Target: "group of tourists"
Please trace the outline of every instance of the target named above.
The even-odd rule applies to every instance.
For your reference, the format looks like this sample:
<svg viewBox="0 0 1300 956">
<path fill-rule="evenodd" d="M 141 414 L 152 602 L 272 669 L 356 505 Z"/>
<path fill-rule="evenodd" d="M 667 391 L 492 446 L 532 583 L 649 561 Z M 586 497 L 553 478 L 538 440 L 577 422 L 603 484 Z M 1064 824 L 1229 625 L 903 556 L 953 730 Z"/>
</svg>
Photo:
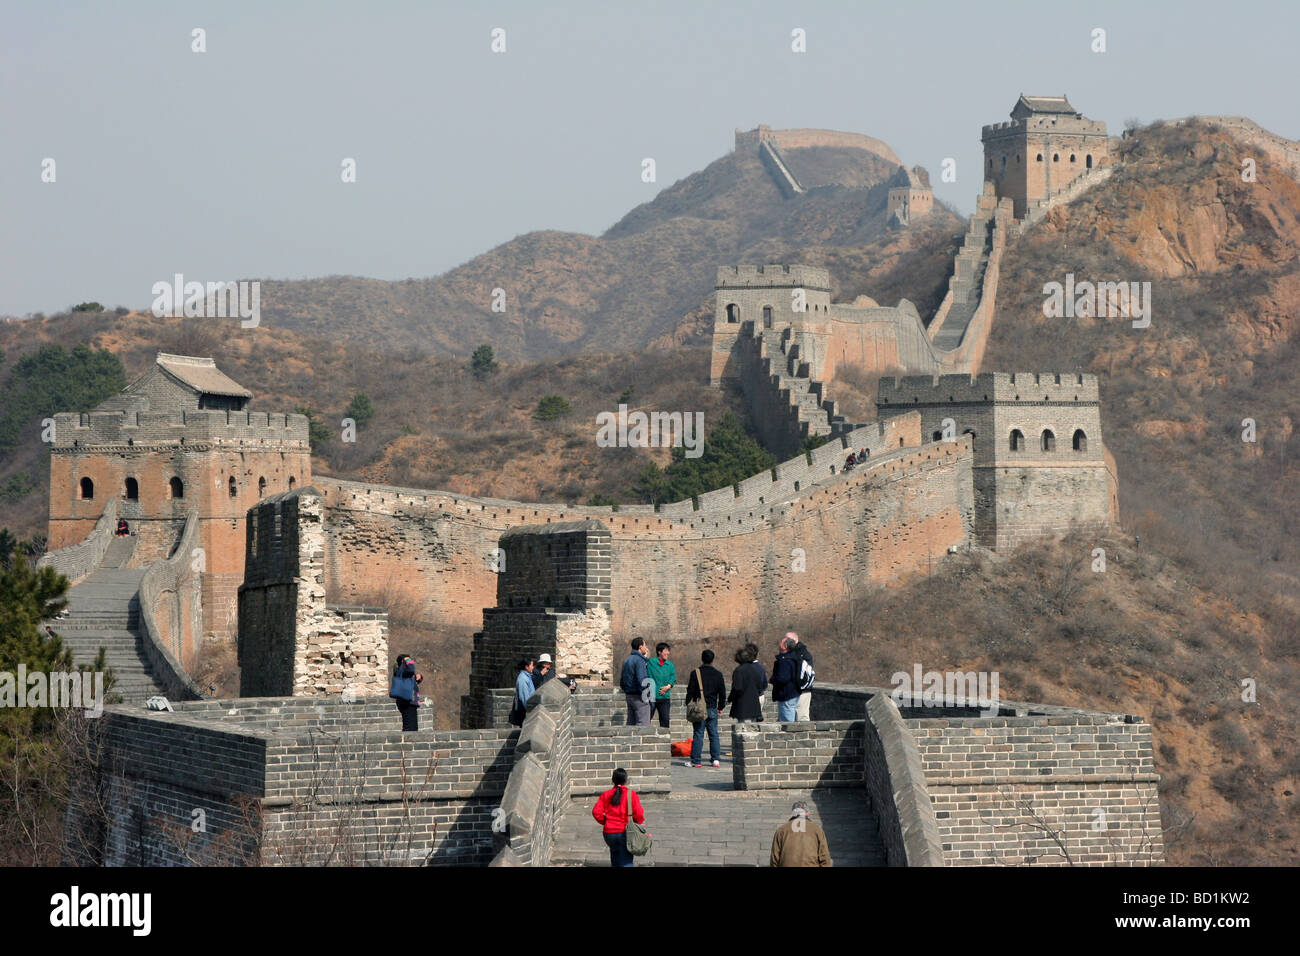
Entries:
<svg viewBox="0 0 1300 956">
<path fill-rule="evenodd" d="M 691 765 L 701 767 L 702 738 L 708 732 L 713 767 L 720 766 L 717 721 L 726 703 L 732 704 L 728 716 L 739 722 L 763 720 L 762 708 L 770 686 L 780 722 L 806 721 L 810 719 L 811 690 L 815 679 L 812 655 L 795 632 L 788 632 L 779 643 L 770 678 L 758 658 L 760 651 L 755 643 L 747 643 L 737 650 L 729 695 L 723 675 L 713 664 L 716 653 L 707 649 L 702 652 L 700 666 L 691 671 L 686 693 L 687 720 L 694 725 Z M 671 644 L 659 642 L 651 659 L 646 641 L 639 637 L 631 640 L 631 652 L 622 664 L 619 685 L 626 697 L 628 726 L 649 726 L 653 713 L 658 715 L 660 727 L 669 727 L 672 688 L 677 682 L 676 666 L 671 660 Z"/>
<path fill-rule="evenodd" d="M 847 471 L 858 465 L 866 462 L 868 455 L 867 449 L 864 447 L 855 454 L 851 450 L 845 460 L 843 470 Z"/>
</svg>

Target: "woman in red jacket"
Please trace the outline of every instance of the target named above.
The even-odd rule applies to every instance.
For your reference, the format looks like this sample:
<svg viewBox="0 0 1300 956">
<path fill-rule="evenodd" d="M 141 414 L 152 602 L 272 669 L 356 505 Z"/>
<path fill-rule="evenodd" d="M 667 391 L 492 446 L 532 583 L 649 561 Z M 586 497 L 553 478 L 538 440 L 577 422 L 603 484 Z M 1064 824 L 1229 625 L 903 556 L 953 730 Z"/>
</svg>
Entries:
<svg viewBox="0 0 1300 956">
<path fill-rule="evenodd" d="M 644 814 L 638 795 L 626 785 L 628 777 L 626 769 L 618 768 L 612 773 L 613 788 L 602 793 L 592 810 L 593 818 L 603 825 L 603 836 L 609 849 L 612 867 L 632 867 L 635 860 L 625 844 L 629 810 L 635 823 L 644 824 Z"/>
</svg>

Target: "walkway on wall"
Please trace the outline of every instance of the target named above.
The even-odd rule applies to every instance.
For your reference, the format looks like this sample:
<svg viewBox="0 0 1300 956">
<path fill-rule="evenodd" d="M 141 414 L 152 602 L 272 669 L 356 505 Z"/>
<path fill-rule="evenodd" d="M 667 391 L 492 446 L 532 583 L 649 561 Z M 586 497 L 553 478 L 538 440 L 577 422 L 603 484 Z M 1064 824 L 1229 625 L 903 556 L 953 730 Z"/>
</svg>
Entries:
<svg viewBox="0 0 1300 956">
<path fill-rule="evenodd" d="M 825 830 L 833 866 L 885 866 L 885 853 L 878 836 L 878 821 L 868 808 L 865 790 L 857 788 L 824 789 L 815 791 L 775 790 L 748 791 L 710 790 L 711 782 L 679 792 L 677 767 L 673 768 L 673 794 L 642 797 L 648 829 L 654 838 L 653 850 L 636 865 L 667 866 L 769 866 L 773 834 L 788 818 L 793 801 L 806 800 L 813 820 Z M 595 795 L 573 799 L 557 826 L 551 850 L 551 865 L 607 866 L 610 858 L 599 827 L 591 815 Z M 696 775 L 730 775 L 730 766 L 720 770 L 685 770 Z"/>
<path fill-rule="evenodd" d="M 62 640 L 64 647 L 72 651 L 74 665 L 89 667 L 93 664 L 100 648 L 105 648 L 107 665 L 112 668 L 116 681 L 112 690 L 127 703 L 137 703 L 166 692 L 155 680 L 140 646 L 141 641 L 138 590 L 147 568 L 127 568 L 136 540 L 133 536 L 114 537 L 97 568 L 68 592 L 68 617 L 46 622 Z"/>
</svg>

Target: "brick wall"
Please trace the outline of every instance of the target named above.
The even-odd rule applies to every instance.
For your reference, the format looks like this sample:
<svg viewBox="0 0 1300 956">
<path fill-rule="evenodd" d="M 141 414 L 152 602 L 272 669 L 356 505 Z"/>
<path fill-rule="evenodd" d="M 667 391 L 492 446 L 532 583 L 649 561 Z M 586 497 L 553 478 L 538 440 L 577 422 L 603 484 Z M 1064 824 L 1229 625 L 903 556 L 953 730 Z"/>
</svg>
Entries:
<svg viewBox="0 0 1300 956">
<path fill-rule="evenodd" d="M 108 707 L 102 724 L 108 817 L 100 851 L 107 865 L 374 863 L 429 862 L 438 865 L 486 865 L 495 850 L 491 824 L 514 760 L 517 730 L 401 733 L 399 717 L 390 700 L 375 698 L 354 702 L 262 698 L 232 701 L 199 701 L 178 705 L 175 713 L 153 713 L 126 706 Z M 68 825 L 84 829 L 85 820 L 72 818 Z"/>
<path fill-rule="evenodd" d="M 1060 834 L 1075 864 L 1152 864 L 1164 860 L 1150 724 L 1126 723 L 1112 715 L 1075 712 L 1046 716 L 915 719 L 905 721 L 916 741 L 949 866 L 1032 863 L 1065 864 L 1065 858 L 1049 835 L 1032 829 L 1039 822 Z"/>
<path fill-rule="evenodd" d="M 809 789 L 829 787 L 862 787 L 865 772 L 863 742 L 864 720 L 851 721 L 821 721 L 806 723 L 736 725 L 732 727 L 733 785 L 736 790 L 786 789 Z"/>
<path fill-rule="evenodd" d="M 670 735 L 656 727 L 631 727 L 623 726 L 597 727 L 583 726 L 578 722 L 573 731 L 571 774 L 571 791 L 574 796 L 598 794 L 611 787 L 611 776 L 615 768 L 622 767 L 628 771 L 630 786 L 639 793 L 665 793 L 671 790 L 670 763 Z"/>
<path fill-rule="evenodd" d="M 359 697 L 386 693 L 388 685 L 387 613 L 379 608 L 329 606 L 325 600 L 323 509 L 319 492 L 310 487 L 269 497 L 250 510 L 246 527 L 245 583 L 239 588 L 239 626 L 238 649 L 241 672 L 241 695 L 339 696 L 345 693 Z"/>
</svg>

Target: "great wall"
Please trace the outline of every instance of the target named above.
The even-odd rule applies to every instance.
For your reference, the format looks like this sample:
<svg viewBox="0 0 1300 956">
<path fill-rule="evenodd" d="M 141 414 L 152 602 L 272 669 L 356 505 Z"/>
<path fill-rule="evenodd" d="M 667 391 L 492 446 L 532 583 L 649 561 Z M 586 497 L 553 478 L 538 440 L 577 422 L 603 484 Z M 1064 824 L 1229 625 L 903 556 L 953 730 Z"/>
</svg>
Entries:
<svg viewBox="0 0 1300 956">
<path fill-rule="evenodd" d="M 85 659 L 97 638 L 114 641 L 132 691 L 104 720 L 110 806 L 95 861 L 118 865 L 247 862 L 378 862 L 525 865 L 585 862 L 571 827 L 576 802 L 605 786 L 611 766 L 628 766 L 649 799 L 684 797 L 668 756 L 667 735 L 621 724 L 623 700 L 611 683 L 625 638 L 724 637 L 837 604 L 856 590 L 905 580 L 957 548 L 1009 549 L 1024 541 L 1106 526 L 1116 519 L 1118 478 L 1100 431 L 1100 384 L 1095 375 L 981 371 L 1005 244 L 1052 205 L 1073 200 L 1110 170 L 1105 127 L 1077 115 L 1063 97 L 1021 97 L 1008 123 L 985 127 L 986 177 L 941 306 L 927 324 L 911 304 L 832 303 L 827 271 L 800 264 L 717 267 L 711 382 L 740 388 L 761 442 L 783 462 L 730 487 L 671 504 L 598 507 L 488 499 L 312 475 L 305 417 L 248 411 L 249 393 L 204 358 L 160 354 L 147 375 L 87 415 L 58 415 L 51 457 L 50 553 L 42 560 L 71 578 L 74 616 L 60 626 L 91 635 L 75 649 Z M 1074 863 L 1162 862 L 1150 726 L 1138 717 L 1003 701 L 990 717 L 966 700 L 939 708 L 870 688 L 817 684 L 811 723 L 729 726 L 733 794 L 831 792 L 844 859 L 901 866 L 1044 862 L 1053 848 L 1024 829 L 1045 812 Z M 401 732 L 386 694 L 389 659 L 386 610 L 357 603 L 372 593 L 386 593 L 433 626 L 479 626 L 458 731 Z M 790 202 L 804 191 L 779 151 L 819 145 L 864 149 L 902 169 L 896 220 L 904 226 L 928 208 L 928 188 L 881 142 L 847 133 L 759 130 L 736 134 L 736 148 L 756 149 Z M 573 698 L 554 680 L 531 700 L 522 730 L 506 724 L 515 660 L 544 653 L 585 688 Z M 828 384 L 842 364 L 910 374 L 880 380 L 875 424 L 852 424 L 839 414 Z M 203 641 L 237 643 L 242 697 L 207 702 L 188 674 Z M 753 850 L 742 833 L 717 851 L 721 862 L 749 860 Z M 207 834 L 177 839 L 195 806 L 207 813 Z M 136 529 L 128 548 L 110 537 L 118 514 Z M 146 712 L 139 702 L 161 692 L 176 712 Z M 326 832 L 347 837 L 344 849 L 308 837 Z M 1101 807 L 1112 821 L 1098 833 L 1088 816 Z"/>
</svg>

